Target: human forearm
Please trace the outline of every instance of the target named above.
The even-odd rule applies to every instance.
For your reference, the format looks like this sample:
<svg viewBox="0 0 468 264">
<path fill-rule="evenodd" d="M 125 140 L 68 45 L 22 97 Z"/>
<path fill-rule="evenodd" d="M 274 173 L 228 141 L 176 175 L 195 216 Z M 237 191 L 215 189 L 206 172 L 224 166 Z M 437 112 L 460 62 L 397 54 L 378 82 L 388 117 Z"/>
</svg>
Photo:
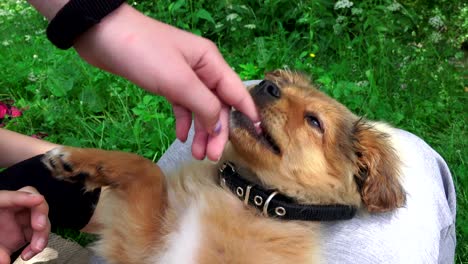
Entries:
<svg viewBox="0 0 468 264">
<path fill-rule="evenodd" d="M 4 129 L 0 129 L 0 167 L 8 167 L 12 165 L 21 161 L 37 155 L 42 154 L 58 145 L 45 141 L 37 139 Z"/>
</svg>

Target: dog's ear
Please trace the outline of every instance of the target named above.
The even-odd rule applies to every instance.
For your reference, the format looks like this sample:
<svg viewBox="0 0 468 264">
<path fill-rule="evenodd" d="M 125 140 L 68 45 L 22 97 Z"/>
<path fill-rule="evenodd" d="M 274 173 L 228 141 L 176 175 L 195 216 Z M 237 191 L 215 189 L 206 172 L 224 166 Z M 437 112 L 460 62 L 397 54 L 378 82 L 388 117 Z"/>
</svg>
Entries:
<svg viewBox="0 0 468 264">
<path fill-rule="evenodd" d="M 382 212 L 389 211 L 404 205 L 405 201 L 406 195 L 400 183 L 399 170 L 400 162 L 396 153 L 389 141 L 389 136 L 385 133 L 379 131 L 374 127 L 361 119 L 355 123 L 354 128 L 355 146 L 355 150 L 357 154 L 357 171 L 355 177 L 361 192 L 362 201 L 370 212 Z"/>
<path fill-rule="evenodd" d="M 277 85 L 281 86 L 284 84 L 294 84 L 300 86 L 306 87 L 311 85 L 311 81 L 309 77 L 306 75 L 302 73 L 294 71 L 283 69 L 280 69 L 265 73 L 265 79 L 268 80 L 275 82 Z"/>
</svg>

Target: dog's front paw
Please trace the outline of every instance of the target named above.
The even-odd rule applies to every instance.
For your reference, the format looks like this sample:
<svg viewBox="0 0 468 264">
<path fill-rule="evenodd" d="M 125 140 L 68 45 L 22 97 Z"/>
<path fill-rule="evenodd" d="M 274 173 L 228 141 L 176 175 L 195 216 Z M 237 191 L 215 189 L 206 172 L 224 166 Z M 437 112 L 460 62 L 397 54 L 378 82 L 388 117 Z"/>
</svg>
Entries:
<svg viewBox="0 0 468 264">
<path fill-rule="evenodd" d="M 50 170 L 52 176 L 58 179 L 70 182 L 84 184 L 87 190 L 92 190 L 104 185 L 112 185 L 102 174 L 104 163 L 96 160 L 96 157 L 101 156 L 93 149 L 86 149 L 71 147 L 61 146 L 46 152 L 42 159 L 43 164 Z"/>
<path fill-rule="evenodd" d="M 47 152 L 42 159 L 42 161 L 54 177 L 67 181 L 84 183 L 87 189 L 90 190 L 102 186 L 107 186 L 116 187 L 122 183 L 130 181 L 135 178 L 153 171 L 157 166 L 150 161 L 134 154 L 116 151 L 109 151 L 98 149 L 61 146 L 53 149 Z"/>
<path fill-rule="evenodd" d="M 73 180 L 72 177 L 80 173 L 74 170 L 74 166 L 70 159 L 71 155 L 71 151 L 66 147 L 60 146 L 62 147 L 57 147 L 45 153 L 42 159 L 42 163 L 48 168 L 53 176 L 59 179 L 70 181 L 77 181 L 77 179 Z"/>
</svg>

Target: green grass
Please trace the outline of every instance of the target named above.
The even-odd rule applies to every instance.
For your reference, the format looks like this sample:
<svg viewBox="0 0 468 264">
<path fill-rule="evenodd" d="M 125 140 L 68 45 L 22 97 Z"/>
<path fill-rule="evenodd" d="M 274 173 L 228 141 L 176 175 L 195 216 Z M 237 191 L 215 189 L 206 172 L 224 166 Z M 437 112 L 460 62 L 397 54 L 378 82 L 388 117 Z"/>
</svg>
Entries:
<svg viewBox="0 0 468 264">
<path fill-rule="evenodd" d="M 321 88 L 357 113 L 372 119 L 383 120 L 420 136 L 442 155 L 449 165 L 457 188 L 457 263 L 468 263 L 468 191 L 466 126 L 467 120 L 467 56 L 460 46 L 468 40 L 468 7 L 460 1 L 429 1 L 413 0 L 401 1 L 399 5 L 390 0 L 371 0 L 355 1 L 351 8 L 341 8 L 332 1 L 292 1 L 280 0 L 258 1 L 174 1 L 163 0 L 159 1 L 135 1 L 135 6 L 150 16 L 211 39 L 218 45 L 225 58 L 243 79 L 261 78 L 265 71 L 285 67 L 309 73 Z M 46 132 L 48 140 L 69 145 L 133 151 L 153 160 L 158 159 L 175 137 L 173 116 L 169 105 L 164 99 L 150 95 L 126 81 L 88 66 L 72 51 L 61 51 L 54 48 L 44 37 L 45 21 L 22 1 L 3 1 L 0 8 L 0 99 L 15 99 L 15 105 L 26 109 L 22 117 L 8 121 L 6 127 L 27 134 Z"/>
</svg>

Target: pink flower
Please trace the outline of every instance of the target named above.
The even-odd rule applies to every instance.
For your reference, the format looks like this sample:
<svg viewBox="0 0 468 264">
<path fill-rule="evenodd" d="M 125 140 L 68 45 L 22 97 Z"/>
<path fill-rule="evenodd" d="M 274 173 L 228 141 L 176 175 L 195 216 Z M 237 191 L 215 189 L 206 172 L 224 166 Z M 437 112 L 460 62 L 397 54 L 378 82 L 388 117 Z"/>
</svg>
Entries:
<svg viewBox="0 0 468 264">
<path fill-rule="evenodd" d="M 18 117 L 22 115 L 22 112 L 17 108 L 13 106 L 11 106 L 9 110 L 10 110 L 9 113 L 10 116 L 13 117 Z"/>
<path fill-rule="evenodd" d="M 8 111 L 8 107 L 2 102 L 0 102 L 0 119 L 3 119 L 7 113 Z"/>
<path fill-rule="evenodd" d="M 42 139 L 48 136 L 48 134 L 43 132 L 39 132 L 30 136 L 37 139 Z"/>
</svg>

